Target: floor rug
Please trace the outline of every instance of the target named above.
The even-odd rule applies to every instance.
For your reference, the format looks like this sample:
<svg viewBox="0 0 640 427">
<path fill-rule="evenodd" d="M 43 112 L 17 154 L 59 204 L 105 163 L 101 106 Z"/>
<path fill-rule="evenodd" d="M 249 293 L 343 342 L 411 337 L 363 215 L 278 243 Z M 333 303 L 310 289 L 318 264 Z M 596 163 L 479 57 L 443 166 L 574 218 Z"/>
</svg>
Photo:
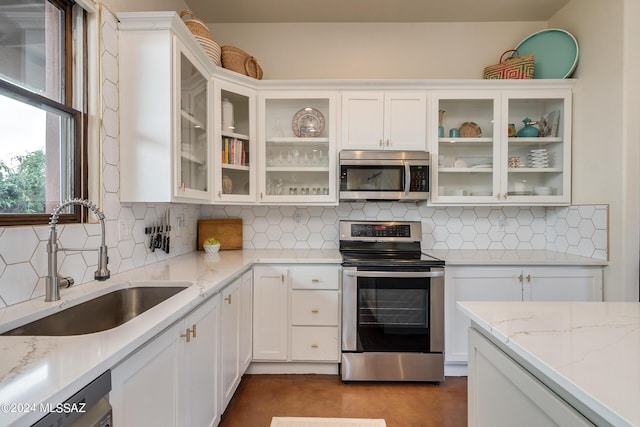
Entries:
<svg viewBox="0 0 640 427">
<path fill-rule="evenodd" d="M 273 417 L 270 427 L 386 427 L 386 422 L 382 419 L 371 419 L 349 418 L 327 418 L 305 417 Z"/>
</svg>

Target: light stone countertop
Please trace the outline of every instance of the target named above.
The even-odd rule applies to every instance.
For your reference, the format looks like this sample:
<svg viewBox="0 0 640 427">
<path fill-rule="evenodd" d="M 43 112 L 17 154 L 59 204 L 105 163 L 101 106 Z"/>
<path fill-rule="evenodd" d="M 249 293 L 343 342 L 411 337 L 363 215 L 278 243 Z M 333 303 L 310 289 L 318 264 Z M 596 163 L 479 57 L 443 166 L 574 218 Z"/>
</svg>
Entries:
<svg viewBox="0 0 640 427">
<path fill-rule="evenodd" d="M 91 282 L 61 291 L 61 301 L 45 303 L 43 297 L 0 310 L 0 333 L 91 298 L 117 289 L 148 284 L 170 286 L 181 284 L 190 285 L 187 289 L 120 326 L 103 332 L 77 336 L 50 337 L 38 336 L 0 336 L 0 426 L 28 426 L 47 414 L 18 407 L 22 404 L 37 405 L 50 403 L 54 405 L 62 402 L 101 374 L 119 363 L 137 348 L 181 318 L 210 296 L 214 295 L 257 263 L 324 263 L 339 264 L 342 258 L 337 250 L 238 250 L 209 254 L 194 252 L 114 275 L 107 282 Z"/>
<path fill-rule="evenodd" d="M 520 363 L 528 364 L 534 375 L 584 414 L 599 419 L 593 420 L 597 425 L 630 426 L 640 426 L 640 303 L 633 302 L 458 302 L 458 308 L 471 318 L 473 326 L 495 340 L 503 350 Z"/>
<path fill-rule="evenodd" d="M 449 250 L 437 249 L 423 249 L 422 251 L 425 253 L 446 261 L 446 265 L 490 265 L 494 266 L 503 265 L 512 265 L 529 266 L 538 265 L 542 266 L 555 265 L 562 266 L 603 266 L 608 265 L 608 261 L 592 258 L 544 250 L 499 250 L 493 249 L 491 250 L 471 249 Z"/>
<path fill-rule="evenodd" d="M 0 310 L 0 333 L 83 301 L 117 289 L 148 284 L 170 286 L 185 283 L 189 288 L 119 327 L 99 333 L 77 336 L 55 337 L 26 337 L 0 336 L 0 404 L 56 404 L 63 401 L 108 369 L 116 365 L 134 350 L 192 310 L 206 298 L 215 294 L 257 263 L 324 263 L 339 264 L 342 259 L 338 250 L 278 250 L 274 249 L 246 250 L 223 251 L 218 254 L 190 253 L 114 275 L 107 282 L 92 282 L 62 290 L 60 302 L 45 303 L 43 297 L 5 308 Z M 595 260 L 546 251 L 425 250 L 425 252 L 446 260 L 448 265 L 554 264 L 561 265 L 605 265 L 606 261 Z M 46 414 L 35 412 L 10 412 L 0 405 L 0 426 L 13 426 L 30 425 Z"/>
</svg>

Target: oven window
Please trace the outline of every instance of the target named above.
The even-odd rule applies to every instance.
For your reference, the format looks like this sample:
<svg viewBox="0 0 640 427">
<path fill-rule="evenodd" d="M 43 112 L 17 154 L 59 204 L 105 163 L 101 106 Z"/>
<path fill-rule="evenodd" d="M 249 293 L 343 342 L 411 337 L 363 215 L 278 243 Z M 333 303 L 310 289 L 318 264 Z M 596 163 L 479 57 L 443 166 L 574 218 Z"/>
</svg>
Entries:
<svg viewBox="0 0 640 427">
<path fill-rule="evenodd" d="M 397 352 L 429 352 L 429 287 L 427 279 L 421 278 L 358 278 L 358 351 Z"/>
<path fill-rule="evenodd" d="M 400 166 L 388 166 L 384 167 L 376 166 L 342 166 L 341 175 L 341 191 L 404 191 L 404 167 Z"/>
</svg>

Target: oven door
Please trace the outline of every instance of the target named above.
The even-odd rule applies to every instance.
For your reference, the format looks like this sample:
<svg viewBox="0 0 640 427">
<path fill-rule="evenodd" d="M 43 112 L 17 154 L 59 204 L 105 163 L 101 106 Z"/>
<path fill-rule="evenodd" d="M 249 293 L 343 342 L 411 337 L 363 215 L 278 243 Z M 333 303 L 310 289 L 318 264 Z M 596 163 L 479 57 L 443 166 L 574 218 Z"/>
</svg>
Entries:
<svg viewBox="0 0 640 427">
<path fill-rule="evenodd" d="M 408 186 L 410 169 L 407 162 L 399 161 L 390 162 L 374 161 L 367 162 L 359 160 L 358 164 L 350 164 L 344 161 L 340 167 L 340 198 L 344 200 L 347 199 L 399 199 L 409 192 Z"/>
<path fill-rule="evenodd" d="M 384 269 L 370 270 L 359 270 L 355 267 L 344 267 L 343 272 L 343 323 L 342 346 L 343 352 L 391 352 L 414 353 L 442 353 L 444 349 L 444 269 L 440 267 L 422 268 L 423 271 L 396 271 Z"/>
</svg>

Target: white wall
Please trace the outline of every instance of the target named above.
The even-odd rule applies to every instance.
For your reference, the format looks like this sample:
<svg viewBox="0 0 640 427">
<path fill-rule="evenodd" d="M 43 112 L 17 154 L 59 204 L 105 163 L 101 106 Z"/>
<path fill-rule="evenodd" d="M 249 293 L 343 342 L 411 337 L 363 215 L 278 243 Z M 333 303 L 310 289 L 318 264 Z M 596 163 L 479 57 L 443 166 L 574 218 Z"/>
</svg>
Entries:
<svg viewBox="0 0 640 427">
<path fill-rule="evenodd" d="M 606 203 L 610 205 L 610 264 L 605 275 L 605 299 L 638 301 L 638 246 L 639 167 L 637 123 L 640 115 L 637 103 L 640 95 L 637 80 L 638 61 L 637 44 L 638 36 L 637 20 L 640 16 L 638 2 L 631 0 L 582 0 L 570 2 L 549 21 L 549 27 L 564 28 L 576 36 L 580 46 L 579 64 L 575 76 L 578 81 L 574 92 L 573 163 L 573 204 Z"/>
<path fill-rule="evenodd" d="M 220 45 L 233 45 L 246 51 L 257 59 L 264 71 L 264 79 L 358 79 L 399 78 L 404 79 L 481 78 L 485 66 L 497 63 L 501 54 L 506 50 L 512 48 L 528 35 L 545 27 L 544 22 L 494 22 L 490 23 L 303 23 L 243 24 L 208 24 L 213 36 Z"/>
</svg>

